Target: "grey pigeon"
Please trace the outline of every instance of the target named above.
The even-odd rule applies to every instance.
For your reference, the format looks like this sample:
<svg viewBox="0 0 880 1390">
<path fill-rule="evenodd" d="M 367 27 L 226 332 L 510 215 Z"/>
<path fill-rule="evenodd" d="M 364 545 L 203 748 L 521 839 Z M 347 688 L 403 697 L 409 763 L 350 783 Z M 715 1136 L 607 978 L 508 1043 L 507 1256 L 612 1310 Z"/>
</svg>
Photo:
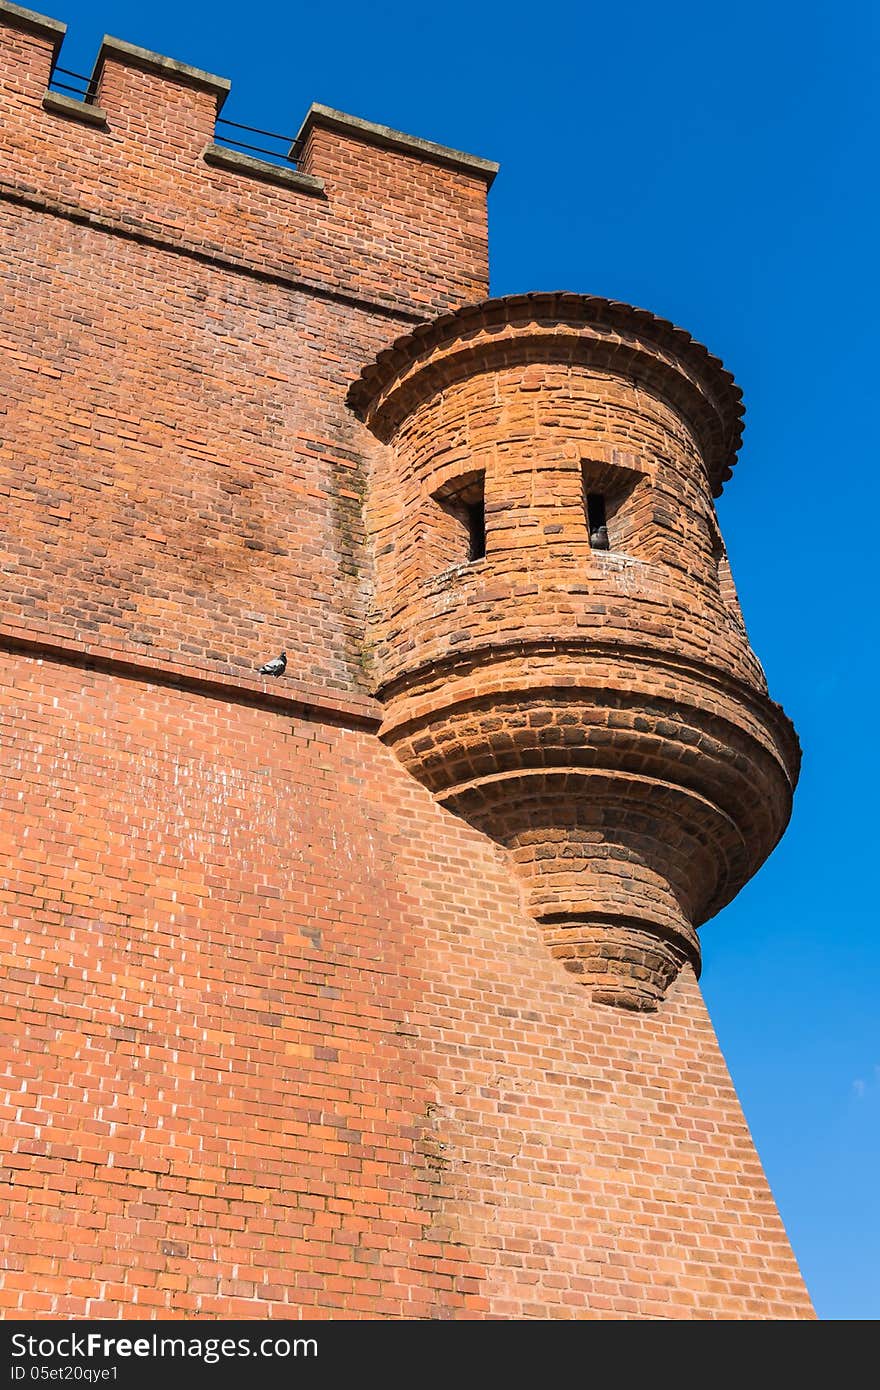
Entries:
<svg viewBox="0 0 880 1390">
<path fill-rule="evenodd" d="M 284 673 L 287 663 L 286 652 L 282 651 L 278 657 L 266 663 L 259 668 L 259 673 L 267 676 L 278 677 Z"/>
<path fill-rule="evenodd" d="M 602 525 L 590 532 L 590 544 L 592 548 L 602 550 L 609 550 L 609 542 L 607 526 Z"/>
</svg>

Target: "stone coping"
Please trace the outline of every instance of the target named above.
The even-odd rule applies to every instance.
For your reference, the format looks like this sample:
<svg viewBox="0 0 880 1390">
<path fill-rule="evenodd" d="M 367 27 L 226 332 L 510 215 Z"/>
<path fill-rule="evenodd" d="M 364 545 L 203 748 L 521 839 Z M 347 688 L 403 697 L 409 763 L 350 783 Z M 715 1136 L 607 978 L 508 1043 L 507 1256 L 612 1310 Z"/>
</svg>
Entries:
<svg viewBox="0 0 880 1390">
<path fill-rule="evenodd" d="M 67 30 L 67 24 L 4 0 L 0 0 L 0 23 L 5 23 L 11 27 L 19 28 L 49 40 L 53 48 L 53 64 L 57 59 L 58 53 Z"/>
<path fill-rule="evenodd" d="M 165 77 L 169 77 L 215 94 L 218 113 L 231 89 L 230 79 L 217 76 L 170 58 L 131 44 L 108 35 L 104 35 L 91 77 L 92 87 L 96 86 L 105 61 L 111 59 L 126 65 L 138 67 Z"/>
<path fill-rule="evenodd" d="M 77 120 L 87 124 L 104 127 L 107 123 L 107 114 L 100 106 L 50 90 L 46 91 L 42 99 L 42 107 L 50 113 Z"/>
<path fill-rule="evenodd" d="M 216 144 L 209 144 L 203 152 L 203 159 L 207 164 L 302 192 L 319 195 L 324 193 L 325 185 L 322 179 L 274 164 Z"/>
<path fill-rule="evenodd" d="M 298 151 L 314 126 L 331 129 L 377 146 L 411 155 L 482 178 L 490 186 L 499 170 L 499 165 L 492 161 L 397 131 L 388 127 L 361 119 L 319 103 L 312 103 L 291 148 Z"/>
</svg>

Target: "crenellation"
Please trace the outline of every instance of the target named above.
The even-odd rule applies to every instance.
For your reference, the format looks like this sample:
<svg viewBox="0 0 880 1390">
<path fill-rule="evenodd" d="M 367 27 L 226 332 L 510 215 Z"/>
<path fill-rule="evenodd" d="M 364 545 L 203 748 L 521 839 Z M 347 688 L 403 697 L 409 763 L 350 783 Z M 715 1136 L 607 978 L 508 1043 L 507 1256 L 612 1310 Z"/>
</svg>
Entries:
<svg viewBox="0 0 880 1390">
<path fill-rule="evenodd" d="M 10 0 L 0 0 L 0 24 L 13 29 L 17 29 L 47 41 L 50 46 L 55 60 L 67 30 L 66 24 L 10 2 Z"/>
<path fill-rule="evenodd" d="M 303 126 L 302 155 L 297 171 L 250 158 L 216 145 L 216 119 L 231 85 L 228 80 L 105 35 L 84 102 L 47 91 L 65 26 L 0 3 L 0 153 L 3 157 L 0 194 L 68 201 L 75 188 L 77 211 L 100 222 L 105 218 L 208 254 L 224 255 L 337 292 L 349 293 L 418 319 L 485 294 L 488 271 L 485 198 L 495 165 L 314 105 Z M 373 234 L 378 220 L 390 230 L 380 253 Z"/>
<path fill-rule="evenodd" d="M 214 97 L 215 111 L 218 116 L 229 93 L 231 85 L 229 79 L 217 76 L 174 59 L 160 55 L 105 34 L 88 84 L 92 90 L 100 91 L 105 69 L 110 62 L 123 67 L 132 67 L 181 85 L 188 86 L 210 93 Z"/>
</svg>

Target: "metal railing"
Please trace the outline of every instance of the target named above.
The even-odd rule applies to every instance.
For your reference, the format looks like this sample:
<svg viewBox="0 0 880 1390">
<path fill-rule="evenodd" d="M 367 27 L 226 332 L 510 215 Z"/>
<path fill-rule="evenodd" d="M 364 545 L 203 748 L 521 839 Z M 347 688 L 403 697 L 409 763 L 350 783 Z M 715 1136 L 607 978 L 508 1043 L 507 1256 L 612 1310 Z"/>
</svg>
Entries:
<svg viewBox="0 0 880 1390">
<path fill-rule="evenodd" d="M 217 143 L 234 150 L 262 156 L 266 160 L 287 168 L 295 168 L 301 145 L 292 137 L 219 117 L 216 122 L 214 138 Z M 96 95 L 96 84 L 94 78 L 57 65 L 52 70 L 49 81 L 49 89 L 70 96 L 87 104 L 94 104 Z M 232 132 L 243 132 L 247 135 L 259 136 L 272 144 L 256 144 L 241 138 Z"/>
<path fill-rule="evenodd" d="M 59 91 L 63 94 L 70 94 L 75 98 L 90 104 L 94 102 L 95 90 L 93 78 L 56 65 L 52 70 L 49 81 L 49 90 Z M 64 81 L 57 75 L 75 80 L 72 82 Z"/>
<path fill-rule="evenodd" d="M 218 117 L 215 132 L 215 141 L 234 150 L 257 154 L 284 167 L 294 168 L 300 151 L 299 146 L 294 137 L 283 135 Z M 286 147 L 282 149 L 250 143 L 234 135 L 226 133 L 228 129 L 262 137 Z"/>
</svg>

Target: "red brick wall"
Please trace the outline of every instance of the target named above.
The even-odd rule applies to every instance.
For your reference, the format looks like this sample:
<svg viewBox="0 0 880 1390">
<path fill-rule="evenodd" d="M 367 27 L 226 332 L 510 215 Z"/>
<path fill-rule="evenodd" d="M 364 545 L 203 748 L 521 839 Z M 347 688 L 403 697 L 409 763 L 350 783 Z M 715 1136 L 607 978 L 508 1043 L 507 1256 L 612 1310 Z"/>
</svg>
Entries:
<svg viewBox="0 0 880 1390">
<path fill-rule="evenodd" d="M 548 955 L 493 845 L 437 806 L 371 734 L 48 662 L 5 660 L 0 843 L 13 853 L 0 881 L 5 996 L 2 1068 L 10 1087 L 1 1111 L 8 1148 L 2 1170 L 3 1308 L 18 1316 L 285 1316 L 766 1317 L 809 1316 L 809 1305 L 693 978 L 686 971 L 661 1014 L 644 1018 L 593 1005 Z"/>
<path fill-rule="evenodd" d="M 6 24 L 0 16 L 0 188 L 53 201 L 68 211 L 103 219 L 128 235 L 158 236 L 190 252 L 230 259 L 268 275 L 308 282 L 324 290 L 375 301 L 423 317 L 484 294 L 487 280 L 486 179 L 333 132 L 315 132 L 305 153 L 304 170 L 327 181 L 323 195 L 282 187 L 205 164 L 201 155 L 214 138 L 216 93 L 110 56 L 102 66 L 96 101 L 107 116 L 106 128 L 97 128 L 45 111 L 41 104 L 50 73 L 52 42 Z"/>
<path fill-rule="evenodd" d="M 8 499 L 0 555 L 6 574 L 5 628 L 74 639 L 116 651 L 244 675 L 283 646 L 295 652 L 299 678 L 340 689 L 362 687 L 364 604 L 361 501 L 366 433 L 345 406 L 345 391 L 367 359 L 414 319 L 480 296 L 486 291 L 486 180 L 332 131 L 312 130 L 307 165 L 327 184 L 323 196 L 286 189 L 204 164 L 201 153 L 213 137 L 215 94 L 109 58 L 96 95 L 109 120 L 105 131 L 44 111 L 40 104 L 50 69 L 51 42 L 0 22 L 0 400 L 9 446 L 0 460 L 0 495 Z"/>
<path fill-rule="evenodd" d="M 363 680 L 358 658 L 363 588 L 355 544 L 360 532 L 360 460 L 352 448 L 352 423 L 344 409 L 345 366 L 374 327 L 367 320 L 356 336 L 351 309 L 290 296 L 271 286 L 36 213 L 0 204 L 4 243 L 1 377 L 7 429 L 16 446 L 3 452 L 0 481 L 6 504 L 2 549 L 6 580 L 4 623 L 21 616 L 25 629 L 99 644 L 104 649 L 170 659 L 243 674 L 284 646 L 297 653 L 297 675 L 344 689 Z M 343 360 L 317 384 L 328 354 Z"/>
</svg>

